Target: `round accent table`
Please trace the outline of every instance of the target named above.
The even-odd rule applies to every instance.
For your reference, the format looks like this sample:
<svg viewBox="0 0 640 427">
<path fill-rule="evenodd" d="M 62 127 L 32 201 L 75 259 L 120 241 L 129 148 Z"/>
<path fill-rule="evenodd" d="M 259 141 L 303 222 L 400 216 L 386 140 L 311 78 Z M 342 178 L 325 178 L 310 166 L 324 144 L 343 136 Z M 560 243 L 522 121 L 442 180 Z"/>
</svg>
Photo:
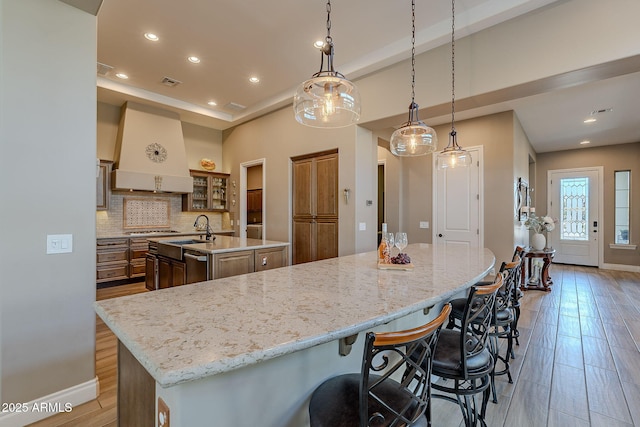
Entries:
<svg viewBox="0 0 640 427">
<path fill-rule="evenodd" d="M 551 264 L 556 250 L 552 248 L 546 248 L 542 250 L 536 250 L 531 247 L 526 247 L 523 256 L 525 262 L 521 277 L 521 284 L 520 288 L 524 291 L 529 290 L 538 290 L 550 292 L 553 282 L 549 274 L 549 267 Z M 543 263 L 542 267 L 533 265 L 533 259 L 542 259 Z"/>
</svg>

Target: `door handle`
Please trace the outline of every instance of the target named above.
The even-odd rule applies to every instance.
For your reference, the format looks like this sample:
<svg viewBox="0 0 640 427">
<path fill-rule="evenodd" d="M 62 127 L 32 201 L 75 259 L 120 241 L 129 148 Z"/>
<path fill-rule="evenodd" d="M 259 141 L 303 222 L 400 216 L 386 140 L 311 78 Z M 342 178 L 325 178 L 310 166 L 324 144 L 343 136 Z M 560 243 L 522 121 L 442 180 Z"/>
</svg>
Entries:
<svg viewBox="0 0 640 427">
<path fill-rule="evenodd" d="M 442 237 L 444 236 L 440 233 L 439 235 L 438 233 L 438 237 Z"/>
</svg>

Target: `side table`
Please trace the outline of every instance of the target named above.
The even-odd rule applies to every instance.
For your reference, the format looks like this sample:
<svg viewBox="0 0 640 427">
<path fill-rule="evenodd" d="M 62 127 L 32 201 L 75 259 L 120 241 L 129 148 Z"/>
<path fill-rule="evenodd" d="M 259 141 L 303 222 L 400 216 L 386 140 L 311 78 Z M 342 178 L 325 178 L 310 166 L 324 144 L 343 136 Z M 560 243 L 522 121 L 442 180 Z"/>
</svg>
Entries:
<svg viewBox="0 0 640 427">
<path fill-rule="evenodd" d="M 546 248 L 542 250 L 536 250 L 530 247 L 525 248 L 523 256 L 527 261 L 525 265 L 527 268 L 523 269 L 523 273 L 521 276 L 521 284 L 520 289 L 524 291 L 529 290 L 538 290 L 550 292 L 553 282 L 549 274 L 549 268 L 555 254 L 555 249 L 551 248 Z M 542 259 L 543 265 L 538 275 L 535 275 L 533 270 L 532 261 L 537 258 Z"/>
</svg>

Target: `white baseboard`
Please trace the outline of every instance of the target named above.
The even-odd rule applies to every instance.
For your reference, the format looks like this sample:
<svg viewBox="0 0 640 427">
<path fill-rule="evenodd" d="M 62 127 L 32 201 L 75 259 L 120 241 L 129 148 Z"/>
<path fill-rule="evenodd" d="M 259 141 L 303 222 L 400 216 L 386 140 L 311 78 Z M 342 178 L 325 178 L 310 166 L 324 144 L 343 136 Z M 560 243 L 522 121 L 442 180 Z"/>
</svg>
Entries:
<svg viewBox="0 0 640 427">
<path fill-rule="evenodd" d="M 640 266 L 627 265 L 617 264 L 613 264 L 605 263 L 600 267 L 603 269 L 622 271 L 633 272 L 640 273 Z"/>
<path fill-rule="evenodd" d="M 4 407 L 0 408 L 0 427 L 21 427 L 33 423 L 61 412 L 71 412 L 75 406 L 85 403 L 96 398 L 99 393 L 99 384 L 98 379 L 96 376 L 94 379 L 48 395 L 30 402 L 20 403 L 18 408 L 14 407 Z"/>
</svg>

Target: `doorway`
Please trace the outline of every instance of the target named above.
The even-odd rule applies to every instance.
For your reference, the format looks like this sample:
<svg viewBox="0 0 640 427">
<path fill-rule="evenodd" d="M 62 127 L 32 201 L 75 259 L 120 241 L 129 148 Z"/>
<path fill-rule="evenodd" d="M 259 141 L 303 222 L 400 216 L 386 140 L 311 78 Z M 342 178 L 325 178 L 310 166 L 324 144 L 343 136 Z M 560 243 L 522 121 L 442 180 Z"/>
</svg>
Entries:
<svg viewBox="0 0 640 427">
<path fill-rule="evenodd" d="M 472 164 L 468 167 L 437 170 L 434 157 L 433 165 L 434 187 L 434 204 L 433 213 L 434 217 L 433 238 L 433 243 L 471 247 L 484 247 L 484 223 L 483 214 L 484 210 L 483 177 L 483 146 L 466 148 L 471 153 Z"/>
<path fill-rule="evenodd" d="M 240 172 L 239 207 L 239 237 L 244 238 L 248 237 L 255 238 L 266 239 L 267 214 L 265 201 L 267 192 L 266 179 L 266 158 L 241 163 Z M 234 193 L 236 188 L 231 188 Z"/>
<path fill-rule="evenodd" d="M 602 167 L 591 167 L 548 171 L 547 197 L 548 201 L 548 215 L 559 220 L 556 229 L 548 234 L 549 243 L 556 251 L 553 262 L 589 266 L 599 266 L 602 247 L 599 230 L 600 221 L 603 217 L 602 210 L 603 185 L 602 181 L 603 173 Z"/>
</svg>

